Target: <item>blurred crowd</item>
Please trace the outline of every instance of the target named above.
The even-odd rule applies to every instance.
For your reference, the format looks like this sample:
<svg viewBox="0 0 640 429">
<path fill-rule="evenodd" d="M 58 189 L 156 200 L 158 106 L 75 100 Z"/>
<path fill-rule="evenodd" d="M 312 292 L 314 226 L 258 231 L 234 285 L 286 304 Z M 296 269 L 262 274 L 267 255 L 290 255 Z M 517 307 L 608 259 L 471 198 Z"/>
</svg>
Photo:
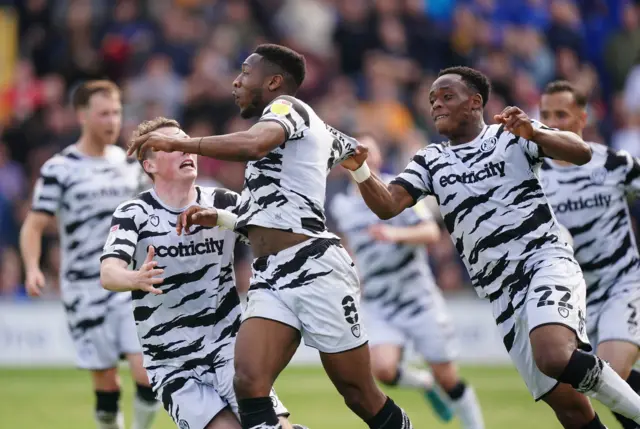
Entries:
<svg viewBox="0 0 640 429">
<path fill-rule="evenodd" d="M 589 127 L 584 138 L 623 148 L 640 157 L 640 2 L 619 0 L 137 0 L 0 0 L 0 6 L 14 9 L 18 22 L 19 57 L 9 85 L 0 89 L 0 102 L 8 112 L 0 121 L 0 296 L 24 297 L 17 242 L 19 227 L 29 207 L 31 190 L 43 161 L 79 137 L 74 115 L 68 104 L 68 95 L 79 82 L 95 78 L 110 78 L 122 86 L 125 104 L 123 142 L 138 122 L 161 115 L 179 119 L 186 132 L 194 137 L 247 129 L 251 124 L 239 118 L 229 92 L 242 61 L 259 42 L 279 42 L 306 54 L 308 76 L 298 96 L 311 104 L 325 121 L 346 132 L 367 130 L 379 138 L 386 155 L 385 171 L 393 173 L 404 167 L 410 155 L 430 141 L 440 140 L 429 117 L 428 89 L 440 69 L 452 65 L 467 65 L 481 69 L 491 78 L 494 90 L 486 109 L 488 119 L 508 105 L 517 105 L 535 118 L 540 89 L 556 77 L 569 80 L 589 96 Z M 447 235 L 429 250 L 440 287 L 446 290 L 466 289 L 468 280 Z M 212 180 L 234 190 L 241 190 L 244 165 L 201 158 L 199 168 L 203 181 Z M 52 296 L 56 294 L 59 257 L 55 228 L 53 224 L 47 236 L 42 262 Z M 330 176 L 328 199 L 343 189 L 349 180 L 339 168 Z M 245 281 L 248 255 L 244 254 L 239 277 Z"/>
</svg>

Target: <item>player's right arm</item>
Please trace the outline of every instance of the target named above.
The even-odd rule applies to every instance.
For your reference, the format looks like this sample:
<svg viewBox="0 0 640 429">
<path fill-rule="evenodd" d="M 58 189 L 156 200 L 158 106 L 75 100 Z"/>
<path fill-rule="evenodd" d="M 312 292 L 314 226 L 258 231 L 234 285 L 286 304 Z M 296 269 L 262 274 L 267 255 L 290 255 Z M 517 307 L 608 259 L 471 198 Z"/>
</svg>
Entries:
<svg viewBox="0 0 640 429">
<path fill-rule="evenodd" d="M 165 270 L 157 268 L 157 261 L 152 260 L 155 254 L 153 246 L 149 246 L 146 258 L 144 263 L 139 270 L 129 270 L 127 262 L 116 257 L 108 257 L 102 260 L 101 264 L 100 275 L 101 283 L 104 289 L 116 292 L 123 292 L 136 290 L 140 290 L 155 294 L 162 294 L 161 290 L 155 287 L 163 282 L 163 279 L 156 277 L 162 274 Z"/>
<path fill-rule="evenodd" d="M 139 290 L 156 294 L 163 292 L 155 287 L 162 283 L 163 279 L 156 277 L 162 275 L 164 270 L 157 267 L 157 261 L 153 260 L 155 253 L 153 246 L 148 246 L 146 258 L 138 270 L 129 270 L 128 266 L 133 260 L 138 243 L 140 225 L 147 219 L 147 210 L 139 203 L 134 201 L 121 204 L 113 214 L 110 232 L 107 238 L 101 258 L 100 278 L 103 288 L 116 292 Z"/>
<path fill-rule="evenodd" d="M 61 158 L 55 157 L 45 163 L 41 169 L 39 178 L 34 189 L 31 211 L 27 215 L 20 232 L 20 250 L 24 265 L 25 273 L 25 287 L 30 296 L 40 296 L 41 291 L 45 284 L 44 276 L 40 268 L 42 238 L 44 230 L 55 216 L 61 204 L 66 170 Z"/>
<path fill-rule="evenodd" d="M 413 206 L 424 196 L 430 193 L 430 180 L 425 167 L 424 150 L 417 153 L 405 170 L 388 185 L 375 174 L 369 171 L 366 165 L 367 149 L 359 144 L 354 155 L 342 162 L 343 167 L 351 171 L 357 183 L 361 194 L 368 207 L 381 219 L 385 220 L 395 217 L 407 208 Z"/>
</svg>

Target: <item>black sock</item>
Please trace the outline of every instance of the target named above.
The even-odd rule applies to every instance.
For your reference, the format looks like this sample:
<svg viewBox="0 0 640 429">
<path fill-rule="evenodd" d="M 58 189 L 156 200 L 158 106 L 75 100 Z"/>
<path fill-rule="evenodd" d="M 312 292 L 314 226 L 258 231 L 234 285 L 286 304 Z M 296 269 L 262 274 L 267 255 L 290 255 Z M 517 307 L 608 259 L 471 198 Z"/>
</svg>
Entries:
<svg viewBox="0 0 640 429">
<path fill-rule="evenodd" d="M 573 353 L 568 364 L 563 372 L 557 380 L 563 383 L 569 384 L 579 392 L 584 393 L 592 390 L 596 385 L 600 377 L 604 363 L 601 359 L 596 356 L 588 354 L 580 350 L 576 349 Z"/>
<path fill-rule="evenodd" d="M 629 376 L 626 381 L 632 387 L 635 392 L 640 392 L 640 371 L 632 370 Z M 619 414 L 613 413 L 616 418 L 621 425 L 623 429 L 636 429 L 640 428 L 640 426 L 630 419 Z"/>
<path fill-rule="evenodd" d="M 120 391 L 96 391 L 96 412 L 117 413 L 119 408 Z"/>
<path fill-rule="evenodd" d="M 582 428 L 583 429 L 608 429 L 604 425 L 600 420 L 597 414 L 596 414 L 594 419 Z"/>
<path fill-rule="evenodd" d="M 146 386 L 138 384 L 136 384 L 136 395 L 140 400 L 149 404 L 154 404 L 157 400 L 156 394 L 150 386 Z"/>
<path fill-rule="evenodd" d="M 410 420 L 403 410 L 394 403 L 391 398 L 387 398 L 387 400 L 378 414 L 366 422 L 370 429 L 413 429 Z"/>
<path fill-rule="evenodd" d="M 455 401 L 461 398 L 464 394 L 466 390 L 466 385 L 463 381 L 459 381 L 451 390 L 446 392 L 452 401 Z"/>
<path fill-rule="evenodd" d="M 630 374 L 626 381 L 632 388 L 632 389 L 638 393 L 640 393 L 640 372 L 634 369 L 632 369 Z"/>
<path fill-rule="evenodd" d="M 279 424 L 279 420 L 275 412 L 273 403 L 270 397 L 261 397 L 257 398 L 239 399 L 238 404 L 241 423 L 243 429 L 249 429 L 263 424 L 266 427 L 272 427 L 276 428 Z"/>
</svg>

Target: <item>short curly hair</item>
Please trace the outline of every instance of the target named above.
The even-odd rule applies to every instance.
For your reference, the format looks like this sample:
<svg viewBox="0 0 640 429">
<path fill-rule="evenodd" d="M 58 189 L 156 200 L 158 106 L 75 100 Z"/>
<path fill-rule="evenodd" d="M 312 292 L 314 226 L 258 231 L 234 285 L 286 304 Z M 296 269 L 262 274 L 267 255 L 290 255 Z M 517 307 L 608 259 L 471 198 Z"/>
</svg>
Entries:
<svg viewBox="0 0 640 429">
<path fill-rule="evenodd" d="M 475 91 L 481 95 L 483 102 L 483 107 L 487 105 L 491 90 L 491 84 L 489 78 L 481 72 L 473 68 L 462 66 L 456 66 L 444 69 L 439 72 L 438 77 L 445 75 L 452 74 L 459 75 L 464 83 L 471 89 Z"/>
<path fill-rule="evenodd" d="M 131 139 L 132 140 L 162 128 L 174 127 L 180 129 L 181 127 L 177 120 L 163 117 L 157 117 L 153 119 L 145 121 L 139 124 L 137 128 L 133 131 Z M 146 158 L 147 160 L 152 152 L 151 149 L 147 149 L 141 154 L 137 152 L 138 159 L 141 166 L 144 169 L 143 163 Z M 153 181 L 153 175 L 145 171 L 145 172 Z"/>
<path fill-rule="evenodd" d="M 558 93 L 567 92 L 571 93 L 577 106 L 581 108 L 585 108 L 587 106 L 588 100 L 586 96 L 582 93 L 576 89 L 574 85 L 568 81 L 564 80 L 558 80 L 551 82 L 545 87 L 543 91 L 543 95 L 549 95 Z"/>
<path fill-rule="evenodd" d="M 261 44 L 254 49 L 254 53 L 259 55 L 266 61 L 278 69 L 278 73 L 282 74 L 286 82 L 293 90 L 297 90 L 301 86 L 304 81 L 306 73 L 306 68 L 305 59 L 303 55 L 287 47 L 274 44 Z"/>
</svg>

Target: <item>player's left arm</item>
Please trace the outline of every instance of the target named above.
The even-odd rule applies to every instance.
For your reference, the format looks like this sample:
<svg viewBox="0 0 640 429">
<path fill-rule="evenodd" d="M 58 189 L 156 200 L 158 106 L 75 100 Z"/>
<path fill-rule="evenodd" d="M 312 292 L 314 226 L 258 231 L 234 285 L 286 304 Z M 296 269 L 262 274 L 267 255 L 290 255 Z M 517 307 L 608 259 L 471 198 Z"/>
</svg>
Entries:
<svg viewBox="0 0 640 429">
<path fill-rule="evenodd" d="M 569 162 L 577 165 L 581 165 L 585 164 L 591 160 L 592 151 L 589 145 L 583 141 L 581 137 L 572 132 L 556 130 L 545 126 L 539 122 L 531 120 L 520 108 L 511 106 L 504 109 L 502 113 L 493 117 L 497 122 L 502 123 L 507 131 L 526 140 L 525 145 L 529 142 L 535 143 L 535 147 L 530 146 L 526 147 L 528 153 L 536 158 L 547 157 Z"/>
<path fill-rule="evenodd" d="M 376 239 L 383 241 L 389 241 L 397 243 L 417 245 L 431 244 L 437 242 L 441 236 L 441 232 L 440 227 L 434 219 L 426 205 L 425 200 L 421 200 L 409 210 L 405 211 L 402 215 L 407 216 L 408 220 L 407 225 L 401 226 L 382 224 L 373 225 L 368 232 Z"/>
</svg>

